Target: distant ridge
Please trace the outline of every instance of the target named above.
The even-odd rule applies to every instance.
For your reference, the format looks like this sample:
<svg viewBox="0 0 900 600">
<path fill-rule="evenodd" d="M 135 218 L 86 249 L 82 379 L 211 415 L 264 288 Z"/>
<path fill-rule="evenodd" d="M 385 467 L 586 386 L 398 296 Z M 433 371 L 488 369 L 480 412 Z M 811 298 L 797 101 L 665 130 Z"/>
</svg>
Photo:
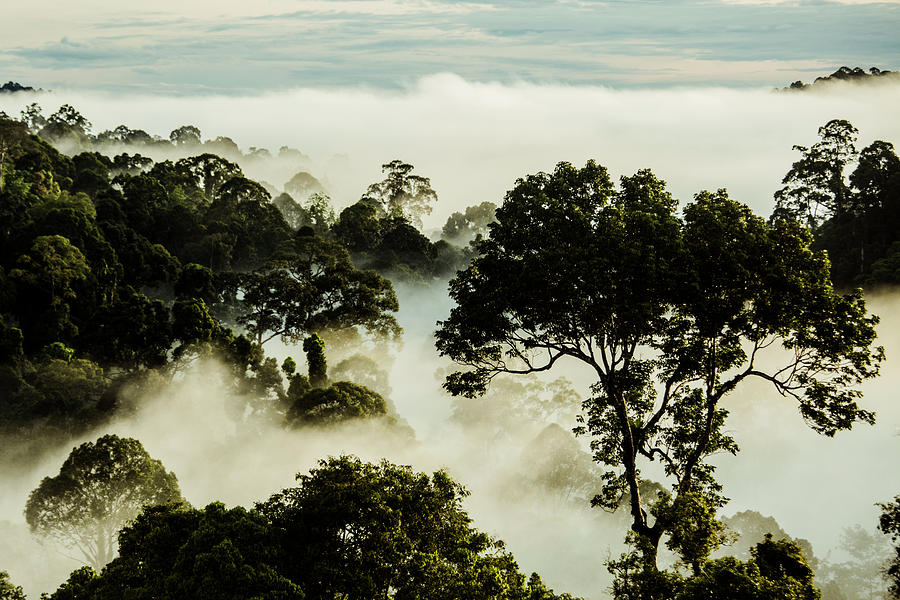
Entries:
<svg viewBox="0 0 900 600">
<path fill-rule="evenodd" d="M 799 80 L 794 82 L 788 87 L 781 89 L 785 91 L 804 90 L 817 86 L 832 84 L 840 82 L 861 83 L 870 83 L 890 81 L 900 81 L 900 72 L 886 70 L 882 70 L 876 67 L 872 67 L 867 71 L 859 67 L 851 68 L 846 66 L 842 66 L 832 74 L 824 77 L 817 77 L 812 84 L 806 84 Z"/>
<path fill-rule="evenodd" d="M 32 92 L 37 91 L 43 91 L 29 86 L 24 86 L 16 82 L 10 81 L 0 86 L 0 93 Z"/>
</svg>

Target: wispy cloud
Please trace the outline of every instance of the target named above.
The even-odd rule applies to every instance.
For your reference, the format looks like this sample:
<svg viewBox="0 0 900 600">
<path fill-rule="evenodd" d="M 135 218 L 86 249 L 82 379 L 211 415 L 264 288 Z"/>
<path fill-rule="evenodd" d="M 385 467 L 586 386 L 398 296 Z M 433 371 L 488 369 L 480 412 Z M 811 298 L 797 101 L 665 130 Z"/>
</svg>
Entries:
<svg viewBox="0 0 900 600">
<path fill-rule="evenodd" d="M 392 88 L 436 72 L 452 71 L 474 80 L 528 81 L 619 86 L 684 83 L 745 85 L 789 83 L 773 65 L 818 63 L 823 75 L 842 65 L 900 68 L 900 1 L 876 4 L 766 0 L 574 1 L 501 0 L 458 2 L 435 0 L 272 0 L 254 3 L 226 0 L 213 5 L 166 0 L 136 7 L 100 0 L 50 7 L 47 0 L 14 4 L 0 26 L 6 49 L 0 53 L 0 66 L 11 76 L 42 87 L 84 85 L 116 90 L 191 81 L 191 89 L 211 89 L 241 93 L 257 88 L 282 89 L 299 85 L 341 86 L 360 82 Z"/>
</svg>

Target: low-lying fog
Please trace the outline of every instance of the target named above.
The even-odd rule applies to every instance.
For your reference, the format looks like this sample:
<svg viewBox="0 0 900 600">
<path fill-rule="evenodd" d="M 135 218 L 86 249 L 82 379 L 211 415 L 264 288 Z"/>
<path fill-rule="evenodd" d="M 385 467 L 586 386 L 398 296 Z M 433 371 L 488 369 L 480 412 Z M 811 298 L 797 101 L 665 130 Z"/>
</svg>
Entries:
<svg viewBox="0 0 900 600">
<path fill-rule="evenodd" d="M 846 118 L 860 129 L 859 148 L 876 139 L 900 142 L 900 86 L 849 87 L 811 94 L 719 89 L 632 91 L 551 86 L 471 84 L 449 74 L 427 78 L 403 94 L 359 90 L 299 90 L 250 98 L 159 98 L 59 92 L 37 96 L 47 115 L 65 101 L 75 106 L 101 131 L 123 124 L 164 136 L 179 125 L 196 124 L 206 137 L 230 136 L 241 146 L 296 147 L 311 157 L 311 172 L 326 181 L 339 206 L 357 199 L 367 184 L 380 179 L 380 165 L 395 157 L 411 162 L 419 173 L 430 178 L 440 200 L 426 226 L 439 227 L 450 212 L 486 200 L 498 203 L 515 178 L 567 160 L 580 164 L 590 157 L 609 167 L 614 178 L 648 166 L 669 182 L 670 189 L 684 202 L 697 190 L 727 187 L 733 196 L 767 216 L 773 192 L 797 155 L 790 146 L 815 143 L 817 128 L 832 118 Z M 325 456 L 348 452 L 370 460 L 384 458 L 428 472 L 443 467 L 473 492 L 465 505 L 479 528 L 505 540 L 525 571 L 538 570 L 552 588 L 591 598 L 603 598 L 609 581 L 602 562 L 619 551 L 627 523 L 573 499 L 585 490 L 545 496 L 529 484 L 529 446 L 547 424 L 497 410 L 481 427 L 464 429 L 452 421 L 453 401 L 440 389 L 440 371 L 451 366 L 436 356 L 431 336 L 436 320 L 446 317 L 450 304 L 444 282 L 429 289 L 399 287 L 404 344 L 379 361 L 390 370 L 391 400 L 415 432 L 413 440 L 366 423 L 327 431 L 237 428 L 215 363 L 197 364 L 170 385 L 143 396 L 134 413 L 83 439 L 92 439 L 108 431 L 137 438 L 178 477 L 185 497 L 197 507 L 214 500 L 247 505 L 293 483 L 293 476 Z M 731 500 L 724 513 L 750 509 L 773 516 L 790 535 L 810 539 L 819 558 L 837 545 L 843 528 L 857 523 L 874 530 L 877 503 L 899 494 L 900 409 L 895 403 L 900 377 L 893 363 L 900 354 L 900 297 L 884 294 L 869 297 L 870 309 L 881 316 L 880 340 L 889 355 L 881 378 L 866 385 L 865 406 L 878 412 L 878 423 L 825 439 L 806 429 L 794 405 L 763 385 L 746 385 L 728 398 L 729 425 L 743 452 L 719 459 L 719 473 Z M 78 563 L 37 545 L 27 534 L 22 513 L 27 495 L 43 477 L 55 474 L 71 447 L 62 448 L 28 477 L 4 481 L 0 508 L 0 566 L 30 594 L 53 590 Z M 572 427 L 569 410 L 591 382 L 577 368 L 564 364 L 546 380 L 566 375 L 576 398 L 552 417 L 567 431 Z M 0 109 L 14 115 L 33 98 L 0 97 Z M 303 357 L 300 349 L 280 347 L 274 342 L 265 348 L 270 355 Z"/>
<path fill-rule="evenodd" d="M 900 122 L 895 111 L 900 102 L 900 85 L 837 86 L 805 93 L 775 93 L 770 89 L 689 88 L 657 90 L 616 90 L 598 87 L 552 85 L 471 83 L 449 73 L 422 78 L 415 86 L 400 92 L 359 88 L 345 89 L 299 89 L 250 97 L 179 97 L 129 96 L 62 90 L 50 94 L 0 96 L 0 109 L 14 116 L 28 103 L 38 100 L 47 116 L 64 103 L 72 104 L 92 122 L 94 133 L 124 125 L 168 138 L 169 131 L 187 123 L 199 127 L 205 140 L 228 135 L 246 152 L 250 146 L 267 148 L 275 153 L 283 144 L 299 149 L 313 160 L 308 169 L 324 182 L 339 207 L 357 200 L 368 184 L 381 179 L 380 165 L 397 157 L 414 165 L 418 173 L 430 178 L 440 200 L 426 226 L 440 227 L 452 211 L 487 200 L 498 203 L 517 177 L 550 168 L 563 159 L 581 165 L 590 157 L 608 167 L 615 177 L 648 167 L 665 179 L 676 196 L 686 201 L 700 189 L 728 188 L 733 197 L 768 215 L 773 193 L 797 156 L 791 147 L 815 143 L 817 128 L 833 118 L 849 119 L 860 131 L 860 149 L 875 139 L 900 142 Z M 295 173 L 250 173 L 279 187 Z"/>
<path fill-rule="evenodd" d="M 477 527 L 506 541 L 524 571 L 538 570 L 550 586 L 589 598 L 605 598 L 609 580 L 602 561 L 619 552 L 627 523 L 625 514 L 612 516 L 588 507 L 584 489 L 546 491 L 530 482 L 541 457 L 553 456 L 558 446 L 535 442 L 545 426 L 514 411 L 518 398 L 496 397 L 478 402 L 498 402 L 497 407 L 483 406 L 478 427 L 462 427 L 451 419 L 452 400 L 440 390 L 439 370 L 450 366 L 433 353 L 430 336 L 434 321 L 444 315 L 449 302 L 434 290 L 401 290 L 401 320 L 407 339 L 391 359 L 390 393 L 398 412 L 416 432 L 415 440 L 370 423 L 325 430 L 288 431 L 258 423 L 238 428 L 230 396 L 215 363 L 197 364 L 172 384 L 144 395 L 136 403 L 136 412 L 84 438 L 89 441 L 106 432 L 139 438 L 151 454 L 177 474 L 184 496 L 197 507 L 214 500 L 247 506 L 292 483 L 295 473 L 311 468 L 322 457 L 350 452 L 373 462 L 384 458 L 425 471 L 446 469 L 473 493 L 464 503 Z M 895 402 L 900 377 L 888 362 L 883 377 L 866 386 L 865 407 L 879 411 L 875 427 L 862 426 L 828 440 L 806 429 L 795 407 L 765 385 L 748 385 L 731 395 L 725 405 L 732 410 L 729 425 L 743 452 L 720 459 L 720 476 L 731 502 L 723 512 L 730 515 L 749 508 L 774 517 L 791 536 L 809 538 L 819 559 L 837 548 L 842 530 L 857 523 L 872 532 L 877 518 L 876 501 L 886 501 L 899 493 L 896 460 L 900 446 L 900 411 Z M 70 447 L 64 447 L 26 478 L 5 481 L 0 523 L 7 532 L 6 543 L 0 545 L 0 563 L 31 594 L 54 589 L 78 563 L 30 540 L 21 515 L 28 492 L 44 477 L 55 474 Z M 870 301 L 872 310 L 884 316 L 879 329 L 889 357 L 900 354 L 898 296 L 875 296 Z M 589 380 L 572 365 L 563 365 L 558 374 L 570 378 L 575 395 L 553 418 L 568 431 L 571 412 Z M 299 355 L 298 349 L 272 346 L 266 349 L 278 356 Z"/>
</svg>

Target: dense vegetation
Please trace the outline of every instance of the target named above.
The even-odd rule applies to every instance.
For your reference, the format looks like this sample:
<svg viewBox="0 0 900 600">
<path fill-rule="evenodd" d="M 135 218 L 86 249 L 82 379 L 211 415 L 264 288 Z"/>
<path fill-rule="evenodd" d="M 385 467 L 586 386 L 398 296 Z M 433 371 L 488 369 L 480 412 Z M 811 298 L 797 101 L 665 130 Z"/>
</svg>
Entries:
<svg viewBox="0 0 900 600">
<path fill-rule="evenodd" d="M 891 144 L 878 141 L 857 153 L 852 124 L 831 120 L 787 174 L 768 222 L 721 191 L 700 193 L 682 209 L 649 169 L 613 183 L 604 168 L 590 160 L 582 169 L 566 163 L 518 180 L 500 208 L 487 201 L 452 214 L 435 242 L 420 230 L 438 195 L 411 164 L 393 159 L 357 202 L 335 214 L 324 184 L 300 170 L 280 190 L 246 177 L 237 160 L 246 158 L 227 137 L 204 142 L 197 127 L 181 126 L 164 139 L 124 126 L 94 135 L 85 116 L 66 104 L 47 119 L 31 104 L 17 121 L 0 114 L 0 433 L 4 438 L 0 461 L 28 468 L 48 438 L 63 444 L 113 419 L 132 389 L 171 378 L 196 359 L 213 355 L 227 366 L 229 384 L 246 405 L 234 412 L 239 423 L 256 417 L 292 430 L 372 418 L 403 434 L 407 428 L 392 408 L 384 370 L 360 354 L 330 364 L 330 348 L 389 344 L 401 336 L 392 281 L 420 285 L 448 280 L 456 306 L 437 332 L 437 349 L 466 368 L 447 377 L 455 422 L 472 429 L 503 424 L 490 411 L 546 423 L 549 414 L 581 415 L 577 433 L 591 437 L 589 455 L 560 426 L 542 428 L 529 455 L 531 477 L 519 484 L 626 514 L 630 551 L 608 562 L 615 598 L 747 598 L 818 598 L 813 549 L 756 512 L 720 518 L 727 499 L 707 458 L 715 452 L 737 453 L 720 401 L 747 379 L 760 378 L 797 403 L 805 422 L 825 436 L 875 418 L 859 403 L 859 383 L 876 376 L 884 353 L 874 344 L 877 318 L 867 313 L 862 293 L 844 288 L 900 283 L 900 164 Z M 375 466 L 347 456 L 324 461 L 296 485 L 249 509 L 212 504 L 200 510 L 183 503 L 175 478 L 135 440 L 106 436 L 74 449 L 57 477 L 45 479 L 29 499 L 26 515 L 33 531 L 79 547 L 93 567 L 77 570 L 52 599 L 128 598 L 557 598 L 535 574 L 527 580 L 501 543 L 473 529 L 460 504 L 467 492 L 441 471 L 430 476 L 384 462 Z M 581 399 L 562 382 L 537 387 L 495 377 L 548 371 L 561 357 L 580 359 L 597 375 L 590 399 Z M 275 338 L 303 349 L 306 371 L 290 356 L 279 365 L 264 349 Z M 776 345 L 788 351 L 780 366 L 763 370 L 757 357 Z M 668 483 L 642 478 L 640 461 L 662 461 Z M 880 529 L 897 540 L 897 507 L 886 503 Z M 505 386 L 510 394 L 476 405 L 465 400 Z M 22 593 L 0 572 L 0 598 L 18 598 Z M 163 148 L 181 157 L 157 162 L 142 155 Z M 662 548 L 676 558 L 675 566 L 659 566 Z M 897 591 L 897 562 L 887 570 Z"/>
<path fill-rule="evenodd" d="M 843 66 L 825 77 L 818 77 L 810 84 L 806 84 L 799 80 L 792 83 L 789 87 L 783 89 L 793 91 L 814 89 L 839 82 L 865 83 L 895 81 L 900 76 L 897 72 L 888 70 L 883 70 L 876 67 L 872 67 L 867 71 L 859 67 L 849 68 L 851 67 Z"/>
<path fill-rule="evenodd" d="M 394 339 L 401 333 L 394 317 L 398 302 L 387 274 L 418 283 L 453 272 L 469 255 L 464 247 L 427 239 L 413 224 L 436 197 L 427 179 L 413 174 L 411 165 L 397 161 L 385 165 L 386 177 L 335 219 L 327 197 L 315 192 L 300 203 L 284 192 L 274 202 L 264 186 L 245 177 L 237 163 L 206 151 L 195 128 L 188 126 L 173 131 L 169 141 L 124 128 L 88 137 L 88 120 L 67 105 L 45 120 L 33 104 L 19 121 L 0 118 L 0 186 L 2 219 L 0 273 L 0 389 L 5 400 L 0 408 L 0 428 L 6 434 L 39 432 L 73 436 L 112 417 L 122 388 L 154 371 L 168 378 L 180 364 L 211 352 L 232 366 L 235 388 L 269 398 L 269 403 L 254 407 L 294 420 L 323 404 L 325 415 L 385 413 L 385 400 L 344 383 L 330 389 L 323 371 L 307 377 L 285 368 L 283 377 L 274 359 L 266 358 L 262 347 L 274 337 L 296 342 L 319 334 L 326 339 Z M 120 143 L 167 146 L 199 151 L 180 160 L 156 162 L 136 154 L 105 155 L 91 150 L 67 157 L 44 140 L 104 145 L 115 135 Z M 473 235 L 464 216 L 449 236 L 463 244 Z M 302 192 L 295 176 L 288 187 Z M 23 450 L 22 446 L 8 445 L 3 452 Z M 355 408 L 342 410 L 350 398 Z"/>
</svg>

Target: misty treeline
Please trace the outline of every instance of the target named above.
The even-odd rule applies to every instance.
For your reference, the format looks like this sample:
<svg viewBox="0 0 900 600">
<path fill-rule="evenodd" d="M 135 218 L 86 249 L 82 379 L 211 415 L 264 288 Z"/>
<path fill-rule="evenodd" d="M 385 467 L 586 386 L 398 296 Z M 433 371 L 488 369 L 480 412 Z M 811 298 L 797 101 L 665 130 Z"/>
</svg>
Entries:
<svg viewBox="0 0 900 600">
<path fill-rule="evenodd" d="M 880 533 L 846 530 L 847 562 L 817 559 L 807 541 L 792 538 L 773 520 L 751 510 L 723 519 L 727 498 L 707 458 L 716 453 L 737 453 L 720 401 L 746 380 L 759 377 L 796 403 L 810 427 L 829 436 L 875 416 L 858 405 L 860 383 L 877 375 L 883 356 L 861 293 L 837 290 L 896 282 L 900 162 L 886 141 L 855 149 L 856 130 L 847 121 L 830 121 L 787 173 L 768 222 L 721 191 L 700 193 L 683 208 L 648 169 L 613 184 L 603 167 L 592 162 L 580 169 L 568 164 L 518 180 L 500 208 L 487 201 L 450 216 L 436 242 L 422 232 L 422 221 L 438 198 L 429 181 L 400 159 L 389 162 L 357 202 L 336 213 L 321 181 L 301 168 L 279 188 L 245 177 L 241 161 L 303 161 L 295 149 L 240 151 L 228 137 L 203 141 L 198 127 L 181 126 L 164 139 L 123 126 L 93 135 L 87 119 L 68 104 L 46 118 L 31 104 L 18 120 L 0 115 L 0 420 L 3 468 L 26 470 L 46 448 L 62 446 L 135 408 L 144 391 L 177 377 L 190 365 L 213 355 L 227 367 L 230 386 L 243 403 L 232 410 L 235 421 L 248 429 L 263 421 L 293 430 L 372 418 L 401 438 L 415 435 L 391 404 L 386 365 L 375 361 L 401 338 L 393 280 L 420 286 L 449 280 L 455 307 L 437 331 L 437 350 L 466 368 L 446 374 L 454 421 L 467 428 L 497 428 L 482 440 L 504 435 L 504 417 L 569 423 L 591 442 L 587 453 L 562 426 L 540 428 L 521 489 L 548 489 L 560 499 L 614 511 L 630 550 L 607 561 L 614 598 L 860 598 L 883 593 L 883 568 L 897 597 L 900 557 Z M 460 504 L 467 492 L 441 471 L 430 476 L 388 463 L 368 464 L 351 457 L 329 458 L 290 488 L 250 508 L 192 507 L 182 499 L 173 477 L 134 441 L 108 436 L 75 448 L 59 473 L 32 492 L 26 516 L 35 535 L 89 539 L 86 563 L 51 598 L 161 597 L 408 598 L 555 598 L 536 575 L 526 579 L 502 543 L 474 530 Z M 580 398 L 564 379 L 544 384 L 526 375 L 550 370 L 560 358 L 582 360 L 596 375 L 590 398 Z M 897 537 L 900 497 L 882 506 L 881 532 Z M 88 479 L 105 468 L 123 483 L 101 496 Z M 276 338 L 303 352 L 280 362 L 264 350 Z M 643 478 L 640 461 L 661 463 L 667 482 Z M 137 493 L 153 481 L 170 481 L 165 498 Z M 0 597 L 18 598 L 22 592 L 2 574 Z M 175 154 L 158 162 L 146 156 L 162 148 Z M 64 510 L 88 506 L 76 519 Z M 774 349 L 775 368 L 761 357 Z"/>
</svg>

